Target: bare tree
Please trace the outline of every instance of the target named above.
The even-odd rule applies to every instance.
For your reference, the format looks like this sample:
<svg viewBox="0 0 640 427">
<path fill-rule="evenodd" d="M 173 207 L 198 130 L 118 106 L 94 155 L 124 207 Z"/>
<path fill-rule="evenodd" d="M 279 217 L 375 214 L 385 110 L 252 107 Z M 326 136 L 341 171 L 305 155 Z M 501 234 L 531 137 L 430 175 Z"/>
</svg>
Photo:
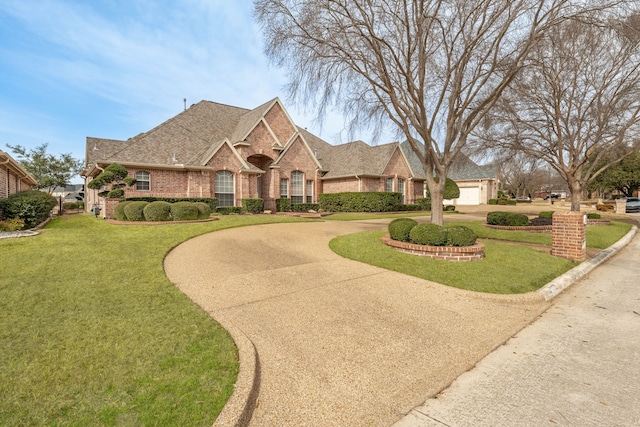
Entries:
<svg viewBox="0 0 640 427">
<path fill-rule="evenodd" d="M 497 161 L 500 165 L 500 179 L 505 189 L 517 197 L 529 196 L 533 197 L 536 191 L 538 191 L 546 184 L 548 172 L 541 168 L 544 162 L 536 158 L 531 157 L 522 152 L 514 152 Z"/>
<path fill-rule="evenodd" d="M 293 99 L 315 107 L 320 118 L 329 107 L 340 106 L 348 121 L 355 127 L 373 125 L 375 131 L 390 125 L 407 139 L 424 166 L 432 202 L 432 223 L 443 224 L 442 203 L 445 180 L 454 158 L 466 144 L 471 131 L 478 126 L 525 64 L 530 52 L 547 31 L 562 20 L 582 14 L 587 4 L 602 7 L 604 1 L 538 0 L 281 0 L 255 0 L 256 16 L 264 31 L 267 54 L 275 64 L 286 68 L 290 77 L 289 92 Z"/>
<path fill-rule="evenodd" d="M 640 41 L 636 19 L 625 19 L 598 25 L 577 20 L 564 22 L 548 32 L 532 52 L 532 64 L 524 69 L 503 96 L 486 123 L 488 131 L 480 133 L 481 138 L 497 148 L 521 150 L 529 155 L 542 159 L 558 172 L 566 182 L 571 193 L 571 211 L 579 211 L 581 194 L 588 184 L 609 167 L 634 152 L 640 138 Z"/>
</svg>

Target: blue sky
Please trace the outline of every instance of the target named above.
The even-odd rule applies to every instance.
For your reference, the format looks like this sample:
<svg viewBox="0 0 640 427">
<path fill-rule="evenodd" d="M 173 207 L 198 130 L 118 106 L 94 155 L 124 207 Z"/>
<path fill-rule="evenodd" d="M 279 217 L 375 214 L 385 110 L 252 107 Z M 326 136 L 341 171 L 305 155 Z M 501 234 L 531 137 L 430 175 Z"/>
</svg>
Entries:
<svg viewBox="0 0 640 427">
<path fill-rule="evenodd" d="M 314 114 L 288 102 L 283 86 L 286 82 L 284 73 L 269 65 L 264 55 L 260 30 L 253 20 L 251 0 L 106 0 L 84 1 L 60 0 L 0 0 L 0 149 L 12 153 L 6 144 L 34 147 L 47 142 L 50 154 L 68 153 L 83 160 L 86 136 L 116 139 L 126 139 L 148 130 L 182 111 L 184 107 L 183 98 L 190 105 L 203 99 L 252 109 L 277 95 L 281 98 L 295 122 L 334 144 L 349 141 L 343 122 L 337 114 L 330 114 L 321 126 L 313 122 Z"/>
</svg>

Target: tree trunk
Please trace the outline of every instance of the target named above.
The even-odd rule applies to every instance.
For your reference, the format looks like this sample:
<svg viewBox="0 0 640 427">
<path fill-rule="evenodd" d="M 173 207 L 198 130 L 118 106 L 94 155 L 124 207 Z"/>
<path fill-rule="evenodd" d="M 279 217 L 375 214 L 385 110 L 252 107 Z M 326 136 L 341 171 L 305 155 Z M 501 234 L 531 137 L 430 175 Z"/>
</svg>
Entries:
<svg viewBox="0 0 640 427">
<path fill-rule="evenodd" d="M 446 178 L 441 178 L 437 184 L 434 180 L 432 183 L 428 182 L 431 200 L 431 223 L 442 226 L 444 221 L 443 218 L 443 198 L 445 183 Z"/>
<path fill-rule="evenodd" d="M 571 211 L 578 212 L 580 211 L 581 191 L 581 186 L 580 182 L 576 180 L 576 181 L 570 183 L 571 185 Z"/>
</svg>

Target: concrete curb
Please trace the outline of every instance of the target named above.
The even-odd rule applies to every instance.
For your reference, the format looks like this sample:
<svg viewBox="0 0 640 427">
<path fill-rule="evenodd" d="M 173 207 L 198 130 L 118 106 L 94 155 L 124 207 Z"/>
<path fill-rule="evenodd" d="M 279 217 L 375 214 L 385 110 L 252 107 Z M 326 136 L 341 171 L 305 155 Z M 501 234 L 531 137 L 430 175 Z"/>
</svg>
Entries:
<svg viewBox="0 0 640 427">
<path fill-rule="evenodd" d="M 600 252 L 594 257 L 589 259 L 562 275 L 553 280 L 535 292 L 542 294 L 547 302 L 561 293 L 570 286 L 627 245 L 635 235 L 637 233 L 638 227 L 634 225 L 630 231 L 621 239 L 606 249 Z"/>
<path fill-rule="evenodd" d="M 253 342 L 238 328 L 229 319 L 209 313 L 231 336 L 235 343 L 238 349 L 239 361 L 239 370 L 233 393 L 214 422 L 212 427 L 225 427 L 229 426 L 240 427 L 248 426 L 257 402 L 259 392 L 261 373 L 259 356 Z"/>
</svg>

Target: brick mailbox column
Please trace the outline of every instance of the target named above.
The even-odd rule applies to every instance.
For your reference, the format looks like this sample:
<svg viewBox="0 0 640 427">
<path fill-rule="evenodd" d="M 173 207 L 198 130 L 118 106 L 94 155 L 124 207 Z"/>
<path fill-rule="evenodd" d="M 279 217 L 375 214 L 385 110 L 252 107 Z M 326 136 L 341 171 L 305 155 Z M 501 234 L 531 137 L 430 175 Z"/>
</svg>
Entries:
<svg viewBox="0 0 640 427">
<path fill-rule="evenodd" d="M 568 259 L 572 261 L 579 262 L 586 259 L 586 217 L 584 213 L 580 212 L 572 212 L 561 211 L 553 213 L 552 240 L 552 255 Z"/>
</svg>

